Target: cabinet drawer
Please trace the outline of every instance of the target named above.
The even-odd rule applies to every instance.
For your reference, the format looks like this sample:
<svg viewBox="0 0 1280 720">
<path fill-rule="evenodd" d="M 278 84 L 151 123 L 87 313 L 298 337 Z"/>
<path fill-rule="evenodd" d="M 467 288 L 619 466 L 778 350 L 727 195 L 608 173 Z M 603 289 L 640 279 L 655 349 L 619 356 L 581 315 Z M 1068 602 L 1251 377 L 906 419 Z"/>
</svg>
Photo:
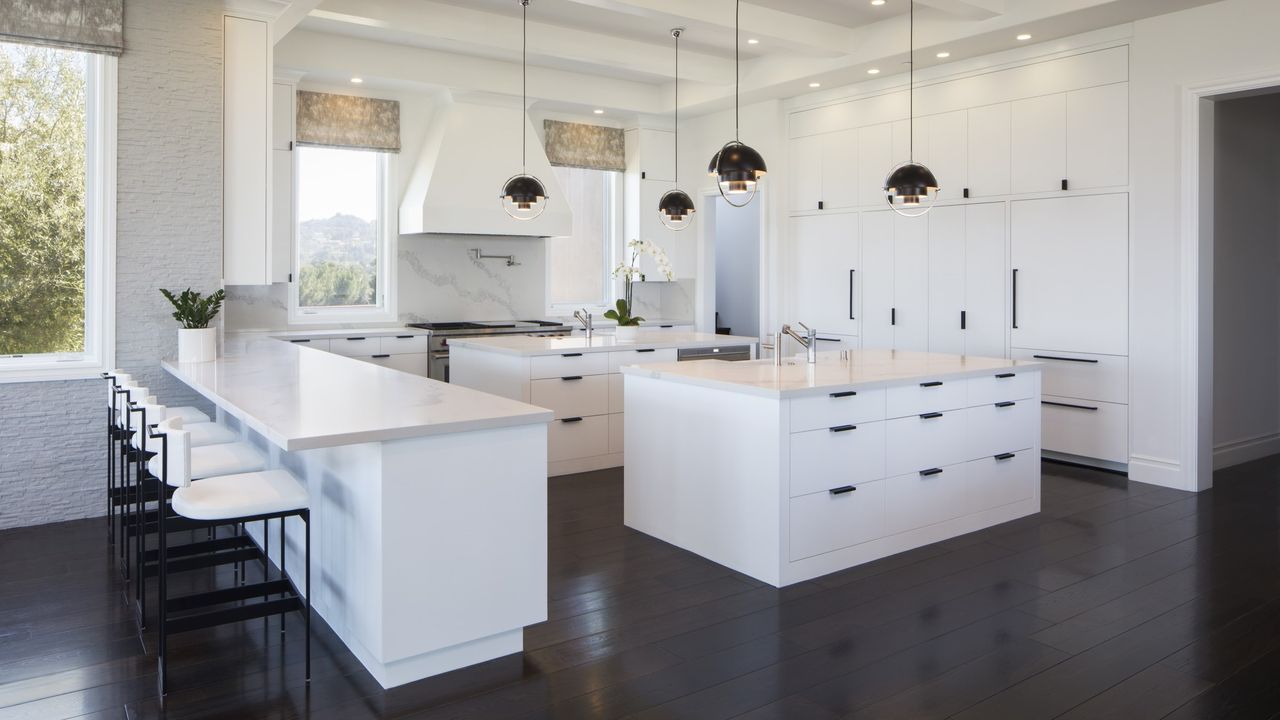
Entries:
<svg viewBox="0 0 1280 720">
<path fill-rule="evenodd" d="M 355 357 L 376 355 L 381 353 L 379 338 L 375 337 L 353 336 L 345 338 L 334 338 L 330 340 L 330 351 L 337 354 Z"/>
<path fill-rule="evenodd" d="M 988 376 L 977 377 L 968 379 L 968 395 L 967 404 L 973 406 L 991 404 L 999 402 L 1023 400 L 1033 397 L 1035 389 L 1035 371 L 1010 369 L 1000 371 Z"/>
<path fill-rule="evenodd" d="M 853 391 L 837 392 L 819 396 L 791 399 L 791 431 L 798 432 L 828 428 L 841 425 L 862 423 L 883 420 L 885 416 L 885 392 L 882 388 L 866 391 Z"/>
<path fill-rule="evenodd" d="M 624 452 L 624 433 L 625 419 L 624 414 L 619 412 L 608 415 L 609 425 L 609 434 L 608 449 L 609 453 L 620 453 Z"/>
<path fill-rule="evenodd" d="M 852 485 L 853 489 L 837 494 L 826 490 L 790 499 L 789 504 L 789 559 L 793 561 L 848 547 L 880 537 L 884 532 L 885 481 L 881 481 Z"/>
<path fill-rule="evenodd" d="M 1039 407 L 1030 401 L 1015 401 L 1010 400 L 995 404 L 989 404 L 968 409 L 966 421 L 967 441 L 970 459 L 1033 448 L 1035 444 L 1039 419 Z"/>
<path fill-rule="evenodd" d="M 795 497 L 840 486 L 867 482 L 883 478 L 885 474 L 885 423 L 880 421 L 853 426 L 849 425 L 792 434 L 790 438 L 790 496 Z"/>
<path fill-rule="evenodd" d="M 969 512 L 979 512 L 1031 498 L 1040 479 L 1040 460 L 1038 454 L 1028 451 L 1006 453 L 969 462 L 966 472 L 968 480 L 965 492 L 965 509 Z"/>
<path fill-rule="evenodd" d="M 656 363 L 677 362 L 677 351 L 673 348 L 666 349 L 616 351 L 608 353 L 609 360 L 608 373 L 619 373 L 622 366 Z"/>
<path fill-rule="evenodd" d="M 886 479 L 885 516 L 886 534 L 890 535 L 938 523 L 968 514 L 969 508 L 973 506 L 966 494 L 970 492 L 969 483 L 969 464 L 964 463 L 935 468 L 942 471 L 927 475 L 918 472 L 913 472 Z"/>
<path fill-rule="evenodd" d="M 620 374 L 608 374 L 609 396 L 608 408 L 610 413 L 618 413 L 624 411 L 624 388 L 625 386 L 624 375 Z"/>
<path fill-rule="evenodd" d="M 568 421 L 559 419 L 552 421 L 548 427 L 548 461 L 562 461 L 607 454 L 609 447 L 609 415 L 599 415 L 575 421 Z"/>
<path fill-rule="evenodd" d="M 411 354 L 399 354 L 395 355 L 381 354 L 367 358 L 369 362 L 400 371 L 425 377 L 428 375 L 429 361 L 429 355 L 425 353 L 415 353 Z"/>
<path fill-rule="evenodd" d="M 561 378 L 532 380 L 530 386 L 530 404 L 554 410 L 556 419 L 570 417 L 604 415 L 609 412 L 608 391 L 608 375 L 590 375 L 588 376 L 569 376 Z"/>
<path fill-rule="evenodd" d="M 1014 359 L 1043 362 L 1041 394 L 1088 399 L 1114 403 L 1128 404 L 1128 359 L 1122 356 L 1100 355 L 1015 348 L 1010 352 Z"/>
<path fill-rule="evenodd" d="M 608 357 L 606 353 L 566 353 L 561 355 L 543 356 L 536 356 L 531 359 L 531 379 L 550 378 L 555 378 L 578 375 L 594 375 L 606 373 L 608 368 Z"/>
<path fill-rule="evenodd" d="M 893 419 L 886 422 L 886 474 L 891 476 L 944 466 L 975 459 L 981 455 L 967 446 L 969 414 L 965 409 L 943 413 L 929 413 L 937 417 L 915 416 Z"/>
<path fill-rule="evenodd" d="M 1043 395 L 1042 400 L 1042 449 L 1120 463 L 1128 463 L 1128 405 Z"/>
<path fill-rule="evenodd" d="M 407 336 L 386 336 L 379 338 L 380 354 L 421 354 L 429 352 L 430 337 L 426 335 L 409 335 Z"/>
<path fill-rule="evenodd" d="M 887 417 L 894 418 L 933 412 L 953 410 L 965 407 L 967 403 L 967 388 L 965 379 L 951 380 L 925 380 L 908 385 L 887 388 Z"/>
<path fill-rule="evenodd" d="M 330 352 L 330 340 L 326 338 L 294 338 L 287 341 L 300 347 L 307 347 L 327 352 Z"/>
</svg>

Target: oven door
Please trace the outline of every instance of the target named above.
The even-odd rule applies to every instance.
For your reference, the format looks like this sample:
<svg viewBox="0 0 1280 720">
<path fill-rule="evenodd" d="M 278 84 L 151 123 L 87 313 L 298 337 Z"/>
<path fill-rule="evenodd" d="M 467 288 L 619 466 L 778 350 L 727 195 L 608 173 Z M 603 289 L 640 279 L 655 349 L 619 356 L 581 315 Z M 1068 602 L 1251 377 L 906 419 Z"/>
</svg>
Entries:
<svg viewBox="0 0 1280 720">
<path fill-rule="evenodd" d="M 449 382 L 449 350 L 446 348 L 442 350 L 433 350 L 429 354 L 428 378 L 445 382 Z"/>
</svg>

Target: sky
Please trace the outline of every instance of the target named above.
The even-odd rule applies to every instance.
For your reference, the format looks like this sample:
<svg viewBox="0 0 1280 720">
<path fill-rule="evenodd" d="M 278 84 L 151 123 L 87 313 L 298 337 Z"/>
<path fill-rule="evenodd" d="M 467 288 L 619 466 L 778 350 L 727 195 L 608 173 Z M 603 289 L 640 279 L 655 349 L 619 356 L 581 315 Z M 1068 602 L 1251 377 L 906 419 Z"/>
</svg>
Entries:
<svg viewBox="0 0 1280 720">
<path fill-rule="evenodd" d="M 374 152 L 303 146 L 297 149 L 297 185 L 298 221 L 328 218 L 340 213 L 356 216 L 371 221 L 376 219 L 378 200 L 378 154 Z"/>
</svg>

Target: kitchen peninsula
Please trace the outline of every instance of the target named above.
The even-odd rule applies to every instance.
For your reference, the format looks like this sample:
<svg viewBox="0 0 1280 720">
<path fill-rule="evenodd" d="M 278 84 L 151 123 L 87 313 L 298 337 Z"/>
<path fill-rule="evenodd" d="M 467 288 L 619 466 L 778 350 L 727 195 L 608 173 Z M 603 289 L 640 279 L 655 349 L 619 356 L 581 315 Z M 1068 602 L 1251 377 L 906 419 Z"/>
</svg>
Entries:
<svg viewBox="0 0 1280 720">
<path fill-rule="evenodd" d="M 451 382 L 457 384 L 553 410 L 556 418 L 548 428 L 548 474 L 554 476 L 623 465 L 624 409 L 621 367 L 717 357 L 748 360 L 754 357 L 757 338 L 656 329 L 643 330 L 631 338 L 620 339 L 610 334 L 547 337 L 516 335 L 451 340 L 450 346 Z"/>
<path fill-rule="evenodd" d="M 164 369 L 215 404 L 221 419 L 233 418 L 248 439 L 270 450 L 271 464 L 289 469 L 307 485 L 311 499 L 311 558 L 305 558 L 301 525 L 288 525 L 288 568 L 300 568 L 308 560 L 314 573 L 312 605 L 383 687 L 390 687 L 515 652 L 523 648 L 523 628 L 547 619 L 546 437 L 550 411 L 266 336 L 248 335 L 228 338 L 222 356 L 213 362 L 182 364 L 165 361 Z M 279 566 L 278 543 L 268 544 Z M 249 523 L 261 543 L 261 524 Z"/>
<path fill-rule="evenodd" d="M 659 364 L 623 367 L 626 413 L 624 524 L 768 583 L 781 587 L 1040 511 L 1040 366 L 1035 362 L 915 352 L 852 350 L 847 360 L 836 353 L 819 353 L 817 363 L 789 359 L 780 367 L 771 362 Z"/>
</svg>

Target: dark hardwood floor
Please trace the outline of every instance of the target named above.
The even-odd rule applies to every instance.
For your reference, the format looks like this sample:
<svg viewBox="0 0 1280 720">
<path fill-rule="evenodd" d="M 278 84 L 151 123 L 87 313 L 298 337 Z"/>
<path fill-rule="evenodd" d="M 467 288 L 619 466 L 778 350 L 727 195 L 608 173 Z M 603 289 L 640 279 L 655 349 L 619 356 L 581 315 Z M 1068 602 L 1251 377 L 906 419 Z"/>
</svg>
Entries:
<svg viewBox="0 0 1280 720">
<path fill-rule="evenodd" d="M 392 718 L 670 718 L 903 719 L 934 718 L 1280 718 L 1280 459 L 1272 458 L 1218 473 L 1215 490 L 1197 495 L 1128 483 L 1121 477 L 1060 465 L 1044 464 L 1042 514 L 778 590 L 623 527 L 621 472 L 611 471 L 551 480 L 549 621 L 526 630 L 526 652 L 384 692 L 321 621 L 315 624 L 314 681 L 303 683 L 301 623 L 291 620 L 283 638 L 274 618 L 181 635 L 172 642 L 170 695 L 157 698 L 153 634 L 137 632 L 105 543 L 104 521 L 79 521 L 0 533 L 0 718 Z M 201 574 L 192 584 L 226 580 Z"/>
</svg>

